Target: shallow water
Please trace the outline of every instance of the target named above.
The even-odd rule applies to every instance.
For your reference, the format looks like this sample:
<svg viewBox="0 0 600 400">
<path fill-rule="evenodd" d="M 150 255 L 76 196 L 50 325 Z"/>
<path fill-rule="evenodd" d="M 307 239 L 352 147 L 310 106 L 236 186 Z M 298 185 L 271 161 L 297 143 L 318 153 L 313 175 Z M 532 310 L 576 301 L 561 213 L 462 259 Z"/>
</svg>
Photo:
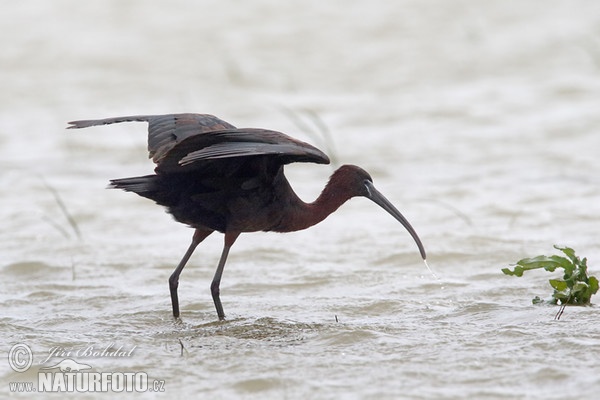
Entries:
<svg viewBox="0 0 600 400">
<path fill-rule="evenodd" d="M 600 390 L 599 346 L 598 307 L 568 307 L 559 321 L 553 320 L 558 307 L 531 305 L 532 296 L 550 297 L 549 274 L 537 271 L 520 278 L 503 276 L 500 269 L 524 257 L 554 253 L 553 244 L 569 245 L 589 259 L 590 273 L 598 275 L 600 200 L 600 5 L 593 1 L 501 2 L 430 1 L 306 2 L 297 5 L 265 0 L 242 4 L 212 1 L 156 3 L 129 1 L 23 1 L 5 6 L 0 16 L 2 83 L 0 98 L 1 235 L 0 250 L 1 349 L 6 355 L 14 344 L 26 344 L 33 352 L 33 367 L 21 374 L 0 361 L 0 392 L 11 395 L 9 382 L 37 382 L 39 370 L 69 357 L 100 372 L 146 372 L 150 379 L 164 381 L 164 391 L 155 397 L 258 398 L 588 398 Z M 125 124 L 65 132 L 66 121 L 122 115 L 185 112 L 213 113 L 236 125 L 275 128 L 325 149 L 337 163 L 358 163 L 372 174 L 376 185 L 409 219 L 424 242 L 436 280 L 424 266 L 409 235 L 389 215 L 365 199 L 354 199 L 320 225 L 294 234 L 242 234 L 230 255 L 221 287 L 227 322 L 217 322 L 208 287 L 222 247 L 222 235 L 213 235 L 200 245 L 180 280 L 181 322 L 171 319 L 167 279 L 190 242 L 192 230 L 175 222 L 150 201 L 115 190 L 104 190 L 109 179 L 151 173 L 152 165 L 145 155 L 145 124 Z M 287 176 L 303 199 L 313 200 L 324 185 L 333 168 L 306 164 L 287 167 Z M 133 350 L 127 357 L 82 356 L 88 347 Z M 80 237 L 61 210 L 61 204 L 76 223 Z M 54 348 L 63 351 L 46 360 Z"/>
</svg>

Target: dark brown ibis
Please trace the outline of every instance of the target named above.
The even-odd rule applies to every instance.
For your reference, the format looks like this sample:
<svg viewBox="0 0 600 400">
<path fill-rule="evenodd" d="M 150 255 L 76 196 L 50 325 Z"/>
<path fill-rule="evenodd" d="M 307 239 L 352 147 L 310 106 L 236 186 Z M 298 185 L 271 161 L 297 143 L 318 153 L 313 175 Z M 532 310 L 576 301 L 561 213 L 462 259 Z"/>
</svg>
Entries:
<svg viewBox="0 0 600 400">
<path fill-rule="evenodd" d="M 415 241 L 424 261 L 427 255 L 415 230 L 399 211 L 374 187 L 371 176 L 365 170 L 353 165 L 344 165 L 335 171 L 322 192 L 313 203 L 305 203 L 295 193 L 284 175 L 284 165 L 295 162 L 329 163 L 329 158 L 317 148 L 276 131 L 250 128 L 239 129 L 215 116 L 204 114 L 170 114 L 166 115 L 142 115 L 70 122 L 69 128 L 79 128 L 131 121 L 148 122 L 148 148 L 150 156 L 156 164 L 155 174 L 143 176 L 111 180 L 111 187 L 136 193 L 166 207 L 176 220 L 195 229 L 192 241 L 181 261 L 169 278 L 169 284 L 174 318 L 180 315 L 177 290 L 180 274 L 197 246 L 201 242 L 215 230 L 225 234 L 224 245 L 217 269 L 211 284 L 211 292 L 219 319 L 223 320 L 225 316 L 220 299 L 220 283 L 228 254 L 240 233 L 261 231 L 290 232 L 305 229 L 322 221 L 352 197 L 361 196 L 369 198 L 388 212 L 406 228 Z"/>
</svg>

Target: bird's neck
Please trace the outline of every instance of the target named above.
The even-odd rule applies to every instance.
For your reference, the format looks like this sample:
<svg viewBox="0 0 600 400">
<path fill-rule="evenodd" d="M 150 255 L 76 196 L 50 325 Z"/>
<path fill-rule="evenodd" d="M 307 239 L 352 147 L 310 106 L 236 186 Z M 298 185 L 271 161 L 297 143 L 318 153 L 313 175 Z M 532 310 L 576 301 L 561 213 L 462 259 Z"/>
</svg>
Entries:
<svg viewBox="0 0 600 400">
<path fill-rule="evenodd" d="M 345 192 L 338 187 L 334 188 L 330 181 L 323 190 L 317 199 L 313 203 L 307 204 L 314 216 L 315 221 L 313 225 L 322 221 L 334 212 L 350 198 Z"/>
<path fill-rule="evenodd" d="M 330 181 L 315 201 L 311 203 L 306 203 L 294 194 L 294 206 L 289 208 L 291 211 L 282 222 L 286 225 L 284 231 L 295 231 L 305 229 L 317 224 L 325 219 L 336 210 L 350 198 L 338 187 L 335 190 Z"/>
</svg>

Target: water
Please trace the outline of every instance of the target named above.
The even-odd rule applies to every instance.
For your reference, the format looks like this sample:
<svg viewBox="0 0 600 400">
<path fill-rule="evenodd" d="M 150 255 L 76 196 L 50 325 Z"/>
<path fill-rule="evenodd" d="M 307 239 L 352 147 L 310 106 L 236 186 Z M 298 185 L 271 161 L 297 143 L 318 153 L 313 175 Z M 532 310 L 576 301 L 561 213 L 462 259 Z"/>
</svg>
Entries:
<svg viewBox="0 0 600 400">
<path fill-rule="evenodd" d="M 520 278 L 504 276 L 499 270 L 523 257 L 554 253 L 553 244 L 569 245 L 589 258 L 590 274 L 599 275 L 600 171 L 600 5 L 594 1 L 501 2 L 432 1 L 306 2 L 297 5 L 265 0 L 250 3 L 105 1 L 23 1 L 5 5 L 0 16 L 2 81 L 0 116 L 1 176 L 1 347 L 5 357 L 14 343 L 27 344 L 33 352 L 33 367 L 19 374 L 0 361 L 1 392 L 9 395 L 9 382 L 37 381 L 39 368 L 69 358 L 92 366 L 96 372 L 146 372 L 149 378 L 164 381 L 164 391 L 155 397 L 371 399 L 396 398 L 586 398 L 600 389 L 598 307 L 568 307 L 559 322 L 553 319 L 559 307 L 531 305 L 532 296 L 550 297 L 549 274 L 537 271 Z M 217 322 L 208 287 L 221 251 L 222 237 L 214 234 L 201 244 L 180 279 L 181 322 L 172 321 L 167 279 L 190 242 L 192 230 L 174 222 L 153 203 L 128 193 L 104 189 L 109 179 L 151 173 L 152 167 L 145 154 L 145 124 L 128 124 L 65 132 L 66 121 L 135 113 L 210 112 L 236 125 L 277 129 L 320 146 L 339 162 L 359 164 L 371 173 L 377 186 L 406 216 L 423 239 L 435 278 L 422 263 L 412 239 L 395 220 L 366 199 L 354 199 L 327 220 L 308 231 L 282 235 L 262 233 L 242 235 L 231 251 L 221 287 L 227 322 Z M 316 197 L 332 171 L 328 166 L 290 165 L 286 173 L 299 194 L 308 201 Z M 129 357 L 83 357 L 88 347 L 133 350 Z M 49 187 L 54 189 L 82 233 L 79 239 Z M 309 132 L 329 131 L 330 141 Z M 57 348 L 63 351 L 45 360 Z"/>
</svg>

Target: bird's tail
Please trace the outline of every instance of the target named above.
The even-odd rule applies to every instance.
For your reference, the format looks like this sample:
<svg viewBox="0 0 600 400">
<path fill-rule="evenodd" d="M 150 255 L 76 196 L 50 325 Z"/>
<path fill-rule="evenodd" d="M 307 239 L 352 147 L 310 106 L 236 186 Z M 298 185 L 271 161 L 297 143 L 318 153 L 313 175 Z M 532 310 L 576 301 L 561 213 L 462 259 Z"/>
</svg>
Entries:
<svg viewBox="0 0 600 400">
<path fill-rule="evenodd" d="M 109 188 L 116 188 L 135 193 L 143 197 L 153 200 L 157 203 L 164 206 L 170 206 L 175 200 L 171 191 L 164 185 L 163 186 L 161 177 L 154 175 L 116 179 L 111 180 L 110 183 Z"/>
</svg>

